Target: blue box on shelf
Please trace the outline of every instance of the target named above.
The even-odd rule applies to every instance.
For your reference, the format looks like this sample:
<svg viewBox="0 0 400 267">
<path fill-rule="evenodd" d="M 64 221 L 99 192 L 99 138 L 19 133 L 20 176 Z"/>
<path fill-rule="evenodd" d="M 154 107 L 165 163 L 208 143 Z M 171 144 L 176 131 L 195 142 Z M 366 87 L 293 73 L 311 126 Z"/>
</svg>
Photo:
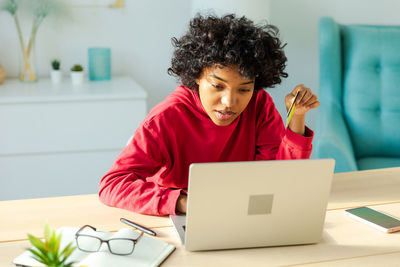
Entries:
<svg viewBox="0 0 400 267">
<path fill-rule="evenodd" d="M 90 81 L 100 81 L 111 80 L 111 48 L 92 47 L 94 48 L 88 48 L 89 78 Z"/>
</svg>

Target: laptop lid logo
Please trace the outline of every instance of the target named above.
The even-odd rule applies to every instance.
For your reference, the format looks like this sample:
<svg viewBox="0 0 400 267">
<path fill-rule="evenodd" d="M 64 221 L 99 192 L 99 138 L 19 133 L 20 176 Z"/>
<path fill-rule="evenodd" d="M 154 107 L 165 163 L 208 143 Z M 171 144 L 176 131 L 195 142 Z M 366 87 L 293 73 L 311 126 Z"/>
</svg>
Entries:
<svg viewBox="0 0 400 267">
<path fill-rule="evenodd" d="M 273 201 L 273 197 L 272 193 L 267 195 L 250 195 L 249 200 L 248 211 L 248 215 L 269 214 L 270 214 L 272 210 Z"/>
</svg>

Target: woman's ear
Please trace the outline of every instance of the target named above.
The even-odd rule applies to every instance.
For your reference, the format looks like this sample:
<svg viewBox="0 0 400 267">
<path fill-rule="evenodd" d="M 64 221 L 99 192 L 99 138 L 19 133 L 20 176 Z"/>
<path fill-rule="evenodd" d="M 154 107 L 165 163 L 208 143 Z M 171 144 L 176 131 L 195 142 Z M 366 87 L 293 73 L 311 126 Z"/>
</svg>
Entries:
<svg viewBox="0 0 400 267">
<path fill-rule="evenodd" d="M 195 83 L 199 86 L 203 77 L 205 77 L 209 71 L 209 69 L 207 68 L 203 68 L 203 69 L 200 74 L 195 80 Z"/>
</svg>

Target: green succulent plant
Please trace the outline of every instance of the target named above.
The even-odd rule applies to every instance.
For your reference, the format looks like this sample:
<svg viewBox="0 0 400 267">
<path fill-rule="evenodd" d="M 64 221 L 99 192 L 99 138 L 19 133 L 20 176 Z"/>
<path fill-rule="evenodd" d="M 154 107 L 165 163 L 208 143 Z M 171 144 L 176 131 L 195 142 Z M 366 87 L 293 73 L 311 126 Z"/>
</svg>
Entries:
<svg viewBox="0 0 400 267">
<path fill-rule="evenodd" d="M 55 61 L 54 59 L 51 63 L 53 70 L 59 70 L 60 68 L 60 61 L 55 59 Z"/>
<path fill-rule="evenodd" d="M 83 71 L 83 67 L 81 65 L 78 64 L 74 65 L 71 69 L 71 71 Z"/>
<path fill-rule="evenodd" d="M 33 254 L 32 256 L 35 260 L 46 265 L 50 267 L 71 267 L 74 262 L 67 262 L 69 257 L 76 248 L 73 244 L 73 242 L 69 243 L 61 252 L 60 246 L 62 237 L 61 233 L 57 235 L 55 230 L 51 229 L 47 223 L 44 230 L 44 240 L 42 241 L 41 239 L 29 234 L 28 235 L 29 240 L 33 246 L 33 248 L 27 249 Z"/>
</svg>

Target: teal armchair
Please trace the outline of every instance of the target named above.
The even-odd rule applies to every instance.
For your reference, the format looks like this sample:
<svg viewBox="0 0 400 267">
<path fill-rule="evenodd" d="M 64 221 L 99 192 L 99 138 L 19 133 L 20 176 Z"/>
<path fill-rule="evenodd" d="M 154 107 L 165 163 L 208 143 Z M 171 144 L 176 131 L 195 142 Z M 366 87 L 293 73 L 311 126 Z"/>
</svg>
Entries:
<svg viewBox="0 0 400 267">
<path fill-rule="evenodd" d="M 335 172 L 342 172 L 400 166 L 400 26 L 344 25 L 339 25 L 332 18 L 322 17 L 319 22 L 320 85 L 319 90 L 320 107 L 314 149 L 314 158 L 334 158 L 336 162 Z"/>
</svg>

